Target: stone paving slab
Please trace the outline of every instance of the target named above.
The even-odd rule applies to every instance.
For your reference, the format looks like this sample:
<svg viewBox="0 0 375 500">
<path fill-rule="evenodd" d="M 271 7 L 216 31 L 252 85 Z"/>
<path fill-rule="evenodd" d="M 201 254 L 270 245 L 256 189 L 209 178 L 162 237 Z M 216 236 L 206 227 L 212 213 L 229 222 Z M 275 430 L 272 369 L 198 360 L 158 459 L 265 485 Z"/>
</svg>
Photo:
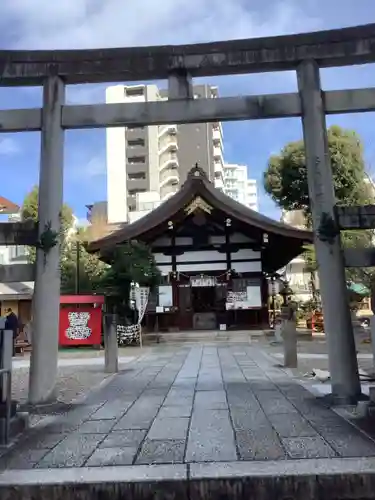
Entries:
<svg viewBox="0 0 375 500">
<path fill-rule="evenodd" d="M 115 377 L 104 387 L 89 395 L 86 404 L 77 405 L 69 412 L 44 422 L 27 432 L 14 447 L 0 457 L 0 470 L 27 469 L 106 468 L 128 466 L 142 467 L 148 464 L 177 464 L 213 462 L 278 461 L 322 458 L 375 457 L 375 443 L 366 435 L 318 400 L 257 347 L 250 345 L 221 344 L 168 347 L 161 346 L 150 349 L 126 370 Z"/>
<path fill-rule="evenodd" d="M 41 500 L 52 498 L 56 500 L 99 500 L 105 498 L 137 500 L 165 499 L 178 500 L 216 500 L 221 499 L 234 500 L 256 498 L 260 500 L 270 500 L 270 498 L 292 498 L 296 500 L 316 500 L 349 499 L 373 500 L 375 496 L 375 459 L 349 459 L 331 458 L 329 459 L 309 459 L 283 460 L 264 462 L 229 462 L 190 464 L 120 466 L 73 468 L 60 469 L 48 474 L 43 469 L 6 471 L 0 475 L 0 499 L 5 500 Z"/>
</svg>

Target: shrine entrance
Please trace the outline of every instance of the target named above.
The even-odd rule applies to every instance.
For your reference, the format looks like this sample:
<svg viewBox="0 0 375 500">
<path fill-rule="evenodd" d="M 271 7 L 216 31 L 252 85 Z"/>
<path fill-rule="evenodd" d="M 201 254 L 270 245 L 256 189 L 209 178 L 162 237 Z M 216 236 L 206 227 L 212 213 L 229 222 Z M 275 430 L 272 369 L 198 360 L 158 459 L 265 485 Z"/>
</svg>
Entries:
<svg viewBox="0 0 375 500">
<path fill-rule="evenodd" d="M 211 312 L 215 309 L 216 295 L 215 291 L 215 287 L 196 287 L 192 289 L 192 300 L 193 310 L 197 313 L 202 313 Z"/>
<path fill-rule="evenodd" d="M 197 330 L 208 330 L 215 329 L 217 325 L 217 321 L 215 308 L 216 302 L 216 286 L 196 286 L 191 288 L 193 311 L 194 311 L 193 318 L 193 328 Z"/>
<path fill-rule="evenodd" d="M 216 291 L 217 279 L 213 276 L 208 276 L 200 275 L 198 276 L 190 276 L 190 280 L 193 316 L 193 329 L 198 330 L 211 330 L 217 328 L 217 320 L 215 307 L 216 305 Z"/>
</svg>

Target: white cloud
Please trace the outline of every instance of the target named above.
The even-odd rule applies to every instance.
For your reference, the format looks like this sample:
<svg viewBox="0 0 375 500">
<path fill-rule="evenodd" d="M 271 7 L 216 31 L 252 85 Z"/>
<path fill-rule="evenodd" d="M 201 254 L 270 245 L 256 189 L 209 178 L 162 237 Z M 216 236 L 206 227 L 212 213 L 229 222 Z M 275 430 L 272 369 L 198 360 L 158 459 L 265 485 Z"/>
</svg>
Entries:
<svg viewBox="0 0 375 500">
<path fill-rule="evenodd" d="M 104 155 L 102 156 L 96 156 L 90 159 L 88 163 L 85 166 L 83 170 L 84 175 L 85 175 L 91 178 L 96 177 L 101 177 L 106 175 L 106 164 L 105 160 Z"/>
<path fill-rule="evenodd" d="M 53 2 L 46 0 L 2 0 L 0 7 L 0 18 L 10 20 L 13 29 L 12 48 L 39 49 L 94 48 L 120 46 L 189 43 L 204 41 L 245 38 L 288 33 L 314 29 L 320 25 L 319 19 L 305 17 L 296 0 L 273 3 L 262 15 L 254 13 L 242 0 L 234 0 L 223 2 L 212 0 L 165 0 L 161 1 L 153 0 L 68 0 L 61 2 Z"/>
<path fill-rule="evenodd" d="M 322 26 L 319 18 L 305 16 L 300 0 L 274 0 L 270 2 L 252 2 L 244 0 L 228 0 L 221 2 L 210 0 L 66 0 L 60 2 L 48 0 L 0 0 L 0 17 L 3 26 L 8 29 L 11 36 L 3 48 L 14 49 L 69 49 L 136 46 L 191 43 L 278 35 L 318 29 Z M 72 182 L 104 181 L 106 172 L 105 151 L 93 151 L 92 146 L 83 141 L 76 149 L 71 164 L 67 163 L 67 175 Z M 253 93 L 262 89 L 263 93 L 271 91 L 273 85 L 277 88 L 278 82 L 290 81 L 290 74 L 281 73 L 277 75 L 246 76 L 218 81 L 219 87 L 223 81 L 223 95 L 237 95 L 243 88 L 245 93 Z M 101 86 L 78 86 L 68 89 L 68 103 L 91 103 L 102 101 L 104 94 Z M 254 82 L 258 83 L 254 89 Z"/>
<path fill-rule="evenodd" d="M 19 49 L 70 49 L 190 43 L 209 41 L 267 36 L 313 30 L 321 27 L 321 19 L 305 16 L 298 0 L 275 0 L 266 7 L 266 1 L 259 12 L 251 7 L 251 3 L 238 0 L 219 2 L 212 0 L 124 0 L 65 0 L 61 2 L 54 2 L 50 0 L 0 0 L 0 19 L 6 20 L 12 27 L 12 42 L 8 48 Z M 105 100 L 101 86 L 85 86 L 68 89 L 68 102 L 87 104 Z M 238 79 L 229 78 L 223 81 L 223 93 L 232 95 L 244 85 L 250 88 L 245 93 L 253 91 L 247 84 L 247 78 Z M 271 91 L 275 79 L 263 74 L 261 80 L 266 83 L 265 92 Z M 276 77 L 276 87 L 278 81 L 290 80 L 290 75 L 281 73 Z M 229 92 L 225 87 L 234 87 Z"/>
<path fill-rule="evenodd" d="M 21 150 L 19 145 L 17 141 L 16 140 L 9 137 L 6 137 L 8 138 L 0 139 L 0 155 L 3 156 L 13 156 L 19 154 Z"/>
<path fill-rule="evenodd" d="M 105 154 L 100 151 L 94 156 L 88 158 L 84 158 L 89 151 L 85 150 L 85 148 L 81 148 L 76 151 L 76 156 L 77 158 L 74 164 L 67 164 L 66 172 L 70 179 L 80 182 L 84 181 L 91 181 L 98 178 L 106 176 L 106 167 Z"/>
</svg>

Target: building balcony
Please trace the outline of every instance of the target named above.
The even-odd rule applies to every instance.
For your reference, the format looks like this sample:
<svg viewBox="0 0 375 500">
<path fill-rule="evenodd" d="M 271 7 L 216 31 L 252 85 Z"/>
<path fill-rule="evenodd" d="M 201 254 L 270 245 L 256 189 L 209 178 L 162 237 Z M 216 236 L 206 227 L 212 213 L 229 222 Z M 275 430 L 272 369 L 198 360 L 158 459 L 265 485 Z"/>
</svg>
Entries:
<svg viewBox="0 0 375 500">
<path fill-rule="evenodd" d="M 224 188 L 224 184 L 223 179 L 219 177 L 217 179 L 215 176 L 214 183 L 215 188 L 217 188 L 223 190 Z"/>
<path fill-rule="evenodd" d="M 161 176 L 161 172 L 167 168 L 173 167 L 177 167 L 178 165 L 178 158 L 176 153 L 172 153 L 159 163 L 159 173 Z"/>
<path fill-rule="evenodd" d="M 222 148 L 218 146 L 214 146 L 213 150 L 213 154 L 215 161 L 220 161 L 222 164 L 223 162 L 223 152 Z"/>
<path fill-rule="evenodd" d="M 225 183 L 225 189 L 230 192 L 233 192 L 238 193 L 239 191 L 238 186 L 236 185 L 230 185 L 232 184 Z"/>
<path fill-rule="evenodd" d="M 167 134 L 170 135 L 176 135 L 177 133 L 177 125 L 163 125 L 159 127 L 159 138 L 160 138 Z"/>
<path fill-rule="evenodd" d="M 179 149 L 178 148 L 177 140 L 172 138 L 166 141 L 162 141 L 162 142 L 159 146 L 159 155 L 161 155 L 166 152 L 168 151 L 175 152 Z"/>
<path fill-rule="evenodd" d="M 161 188 L 160 191 L 161 200 L 164 202 L 165 201 L 175 194 L 177 193 L 178 189 L 179 189 L 178 184 L 167 184 Z"/>
<path fill-rule="evenodd" d="M 159 188 L 161 189 L 168 184 L 174 185 L 178 185 L 179 181 L 179 177 L 178 172 L 174 169 L 172 170 L 164 171 L 162 176 L 161 176 L 159 184 Z"/>
<path fill-rule="evenodd" d="M 214 170 L 215 174 L 218 173 L 220 174 L 223 179 L 224 179 L 224 171 L 223 166 L 221 162 L 215 162 L 214 165 Z"/>
<path fill-rule="evenodd" d="M 214 127 L 212 137 L 214 145 L 216 145 L 222 148 L 223 148 L 223 138 L 220 129 Z"/>
</svg>

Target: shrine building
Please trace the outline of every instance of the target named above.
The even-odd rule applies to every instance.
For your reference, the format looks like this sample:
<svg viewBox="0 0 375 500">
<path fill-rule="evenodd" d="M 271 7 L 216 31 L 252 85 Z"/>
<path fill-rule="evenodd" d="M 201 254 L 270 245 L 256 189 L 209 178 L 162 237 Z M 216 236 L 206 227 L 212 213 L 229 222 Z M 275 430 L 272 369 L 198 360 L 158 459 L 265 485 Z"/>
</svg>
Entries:
<svg viewBox="0 0 375 500">
<path fill-rule="evenodd" d="M 171 331 L 175 330 L 236 329 L 261 328 L 269 325 L 267 276 L 276 272 L 304 251 L 304 245 L 312 242 L 312 232 L 299 230 L 260 214 L 235 201 L 213 186 L 202 169 L 197 166 L 190 171 L 186 181 L 178 192 L 150 213 L 103 238 L 89 244 L 89 252 L 99 252 L 104 257 L 110 255 L 115 246 L 130 240 L 137 240 L 146 243 L 151 249 L 162 275 L 159 289 L 150 297 L 144 321 L 145 327 L 152 331 L 157 323 L 160 330 Z"/>
</svg>

